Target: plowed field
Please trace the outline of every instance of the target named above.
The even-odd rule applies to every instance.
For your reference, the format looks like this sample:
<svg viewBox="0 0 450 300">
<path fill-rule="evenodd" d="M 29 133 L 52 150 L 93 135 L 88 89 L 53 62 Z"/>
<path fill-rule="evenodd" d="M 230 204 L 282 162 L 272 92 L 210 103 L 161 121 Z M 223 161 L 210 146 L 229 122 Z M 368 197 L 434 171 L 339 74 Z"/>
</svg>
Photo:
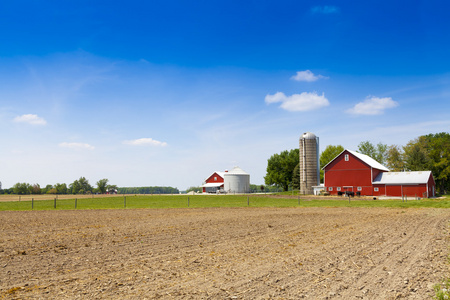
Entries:
<svg viewBox="0 0 450 300">
<path fill-rule="evenodd" d="M 156 298 L 211 299 L 411 299 L 430 299 L 433 294 L 432 286 L 449 275 L 448 253 L 450 209 L 336 208 L 209 208 L 205 209 L 156 209 L 0 212 L 0 296 L 13 299 L 100 299 L 152 299 Z"/>
</svg>

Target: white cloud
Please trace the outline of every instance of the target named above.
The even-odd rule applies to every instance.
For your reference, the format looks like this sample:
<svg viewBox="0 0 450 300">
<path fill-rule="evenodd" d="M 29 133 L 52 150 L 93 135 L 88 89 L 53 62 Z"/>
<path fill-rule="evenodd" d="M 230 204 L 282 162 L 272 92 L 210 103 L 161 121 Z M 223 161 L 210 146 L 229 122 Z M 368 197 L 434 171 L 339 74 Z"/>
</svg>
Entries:
<svg viewBox="0 0 450 300">
<path fill-rule="evenodd" d="M 14 122 L 27 123 L 33 125 L 46 125 L 46 120 L 40 117 L 39 117 L 35 114 L 23 114 L 25 115 L 15 117 L 14 120 Z"/>
<path fill-rule="evenodd" d="M 123 141 L 123 144 L 139 146 L 140 145 L 145 145 L 160 146 L 162 147 L 167 146 L 167 143 L 165 142 L 158 141 L 151 138 L 141 138 L 139 139 L 133 140 L 129 140 Z"/>
<path fill-rule="evenodd" d="M 279 106 L 282 108 L 289 111 L 308 111 L 318 109 L 329 105 L 329 100 L 322 94 L 320 97 L 316 92 L 310 93 L 304 92 L 300 94 L 295 94 L 288 96 L 281 92 L 278 92 L 273 95 L 267 95 L 265 98 L 265 102 L 268 104 L 279 102 L 283 103 Z"/>
<path fill-rule="evenodd" d="M 346 111 L 349 113 L 359 115 L 378 115 L 383 114 L 386 109 L 397 107 L 399 104 L 390 97 L 379 98 L 373 96 L 369 96 L 362 102 L 358 103 L 352 108 Z"/>
<path fill-rule="evenodd" d="M 95 149 L 95 147 L 85 143 L 72 143 L 64 142 L 59 144 L 60 147 L 74 149 L 81 150 L 85 149 L 87 150 L 91 150 Z"/>
<path fill-rule="evenodd" d="M 333 6 L 316 6 L 311 8 L 311 12 L 313 13 L 328 14 L 332 14 L 339 13 L 340 11 L 339 7 Z"/>
<path fill-rule="evenodd" d="M 290 78 L 293 80 L 300 81 L 313 82 L 318 80 L 319 79 L 328 79 L 328 77 L 320 75 L 315 75 L 309 70 L 305 70 L 307 71 L 298 71 L 295 75 Z"/>
</svg>

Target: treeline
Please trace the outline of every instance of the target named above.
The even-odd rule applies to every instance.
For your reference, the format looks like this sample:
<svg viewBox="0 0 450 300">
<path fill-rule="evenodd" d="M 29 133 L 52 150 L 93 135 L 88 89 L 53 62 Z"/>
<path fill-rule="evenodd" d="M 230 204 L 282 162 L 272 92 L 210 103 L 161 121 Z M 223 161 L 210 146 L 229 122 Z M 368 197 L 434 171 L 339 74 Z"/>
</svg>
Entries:
<svg viewBox="0 0 450 300">
<path fill-rule="evenodd" d="M 178 189 L 177 188 L 169 187 L 150 186 L 148 187 L 119 187 L 117 191 L 121 194 L 178 194 L 180 193 Z"/>
<path fill-rule="evenodd" d="M 39 184 L 17 183 L 11 188 L 7 189 L 1 189 L 0 194 L 16 194 L 20 195 L 35 194 L 94 194 L 117 193 L 117 186 L 108 184 L 109 180 L 107 179 L 102 179 L 97 182 L 95 187 L 90 184 L 88 180 L 84 177 L 80 177 L 79 179 L 68 185 L 65 183 L 58 183 L 53 185 L 49 184 L 42 189 Z"/>
<path fill-rule="evenodd" d="M 422 171 L 431 170 L 435 180 L 438 194 L 447 194 L 450 189 L 450 134 L 445 132 L 425 135 L 410 141 L 404 146 L 394 145 L 390 145 L 379 143 L 375 145 L 368 141 L 364 141 L 359 144 L 357 152 L 367 155 L 371 157 L 392 171 L 396 172 L 403 171 Z M 265 178 L 265 184 L 279 187 L 285 190 L 292 189 L 299 189 L 300 185 L 299 180 L 299 149 L 293 149 L 289 151 L 284 151 L 279 154 L 272 155 L 268 160 L 267 172 Z M 320 167 L 321 169 L 345 149 L 340 145 L 328 145 L 324 151 L 320 154 Z M 323 170 L 321 170 L 321 182 L 323 182 Z"/>
</svg>

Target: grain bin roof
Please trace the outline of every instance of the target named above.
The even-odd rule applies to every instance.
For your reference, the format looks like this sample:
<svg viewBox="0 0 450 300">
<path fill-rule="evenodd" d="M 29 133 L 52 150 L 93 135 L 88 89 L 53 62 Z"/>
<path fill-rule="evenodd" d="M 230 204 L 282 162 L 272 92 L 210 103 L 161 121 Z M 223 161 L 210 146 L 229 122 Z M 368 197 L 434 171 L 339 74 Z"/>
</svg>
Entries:
<svg viewBox="0 0 450 300">
<path fill-rule="evenodd" d="M 226 176 L 229 175 L 250 175 L 243 170 L 237 166 L 235 167 L 230 171 L 223 174 Z"/>
</svg>

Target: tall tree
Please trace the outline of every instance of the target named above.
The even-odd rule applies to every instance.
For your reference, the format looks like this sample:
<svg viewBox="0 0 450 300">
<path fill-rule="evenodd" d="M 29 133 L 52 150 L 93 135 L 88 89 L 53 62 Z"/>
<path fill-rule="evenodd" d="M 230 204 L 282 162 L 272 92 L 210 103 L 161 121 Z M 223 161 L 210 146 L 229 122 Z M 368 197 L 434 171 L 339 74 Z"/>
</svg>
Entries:
<svg viewBox="0 0 450 300">
<path fill-rule="evenodd" d="M 419 138 L 409 142 L 406 146 L 403 147 L 404 153 L 405 168 L 410 171 L 419 171 L 430 170 L 431 166 L 429 157 L 423 139 L 421 142 Z"/>
<path fill-rule="evenodd" d="M 386 163 L 388 147 L 387 145 L 380 142 L 376 145 L 376 147 L 375 160 L 379 162 L 379 163 L 383 165 Z"/>
<path fill-rule="evenodd" d="M 386 163 L 388 146 L 385 144 L 379 143 L 375 146 L 369 141 L 362 141 L 358 146 L 358 152 L 366 155 L 372 158 L 381 164 L 385 164 Z"/>
<path fill-rule="evenodd" d="M 301 189 L 300 188 L 300 164 L 297 164 L 294 169 L 293 171 L 292 184 L 292 189 L 297 190 Z"/>
<path fill-rule="evenodd" d="M 419 137 L 418 140 L 420 147 L 426 149 L 428 160 L 429 166 L 433 173 L 439 193 L 447 193 L 450 189 L 450 134 L 445 132 L 434 134 L 428 134 L 428 135 Z"/>
<path fill-rule="evenodd" d="M 14 194 L 22 195 L 26 194 L 30 194 L 32 189 L 31 185 L 27 183 L 17 183 L 13 186 L 13 190 Z"/>
<path fill-rule="evenodd" d="M 69 185 L 69 189 L 71 190 L 72 194 L 80 194 L 91 193 L 93 189 L 93 187 L 89 184 L 88 180 L 84 177 L 80 177 L 79 179 L 74 181 L 73 183 Z"/>
<path fill-rule="evenodd" d="M 320 181 L 324 183 L 324 171 L 321 169 L 330 162 L 338 155 L 343 151 L 344 151 L 344 147 L 340 145 L 334 146 L 332 145 L 328 145 L 325 149 L 320 155 Z"/>
<path fill-rule="evenodd" d="M 369 141 L 362 141 L 358 146 L 358 152 L 362 154 L 364 154 L 374 159 L 376 159 L 377 155 L 377 152 L 375 146 Z"/>
<path fill-rule="evenodd" d="M 396 172 L 403 171 L 404 169 L 403 153 L 400 147 L 396 145 L 390 145 L 387 150 L 386 163 L 387 167 L 392 171 Z"/>
<path fill-rule="evenodd" d="M 107 189 L 108 182 L 109 180 L 105 178 L 106 179 L 102 179 L 100 180 L 96 183 L 97 185 L 98 191 L 102 194 L 106 193 Z"/>
<path fill-rule="evenodd" d="M 59 194 L 67 194 L 68 190 L 67 185 L 65 183 L 59 184 L 61 183 L 56 183 L 58 184 L 55 184 L 56 193 Z"/>
<path fill-rule="evenodd" d="M 286 150 L 281 152 L 280 154 L 274 154 L 268 159 L 267 172 L 264 178 L 267 185 L 275 185 L 283 188 L 284 191 L 287 191 L 292 183 L 293 172 L 296 165 L 299 164 L 299 148 L 288 151 Z"/>
</svg>

